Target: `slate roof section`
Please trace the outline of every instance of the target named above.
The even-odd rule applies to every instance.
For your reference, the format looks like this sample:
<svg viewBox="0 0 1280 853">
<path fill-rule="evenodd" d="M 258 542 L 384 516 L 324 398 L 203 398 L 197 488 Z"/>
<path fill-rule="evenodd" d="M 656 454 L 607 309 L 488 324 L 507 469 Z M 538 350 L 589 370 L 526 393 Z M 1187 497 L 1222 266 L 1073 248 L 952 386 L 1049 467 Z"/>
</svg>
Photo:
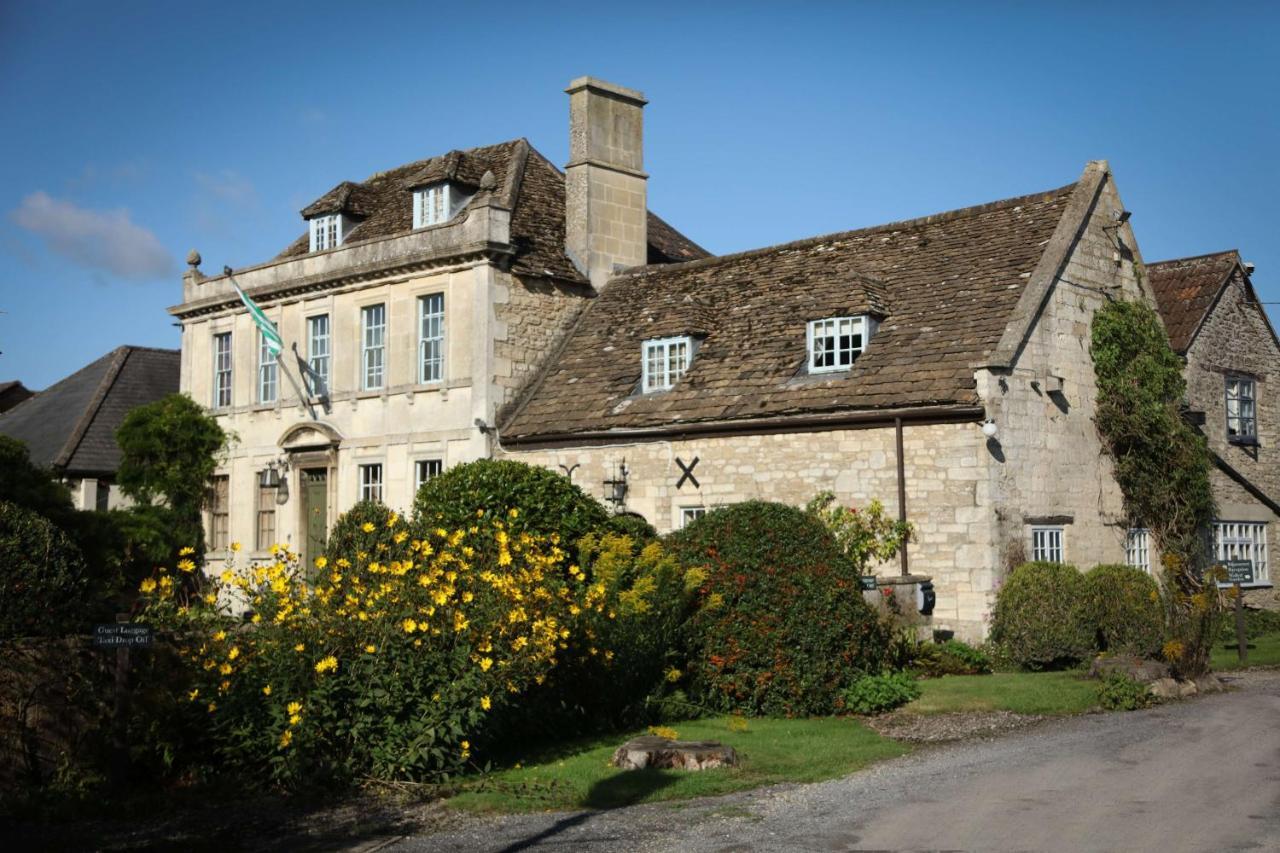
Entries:
<svg viewBox="0 0 1280 853">
<path fill-rule="evenodd" d="M 337 212 L 348 213 L 359 222 L 346 236 L 342 245 L 412 232 L 412 188 L 441 180 L 452 180 L 474 191 L 487 171 L 492 171 L 503 205 L 512 210 L 511 233 L 516 252 L 513 271 L 585 284 L 586 280 L 565 254 L 565 193 L 563 173 L 522 138 L 490 146 L 455 151 L 379 173 L 361 183 L 343 182 L 302 211 L 304 217 Z M 706 258 L 709 253 L 651 213 L 649 217 L 649 260 L 657 264 Z M 309 235 L 304 233 L 276 257 L 280 259 L 302 256 L 309 252 Z"/>
<path fill-rule="evenodd" d="M 662 267 L 645 267 L 614 278 L 583 314 L 577 327 L 503 425 L 502 438 L 515 442 L 550 436 L 582 435 L 766 417 L 924 406 L 978 404 L 973 367 L 996 347 L 1031 274 L 1064 215 L 1078 183 L 1053 190 L 913 220 L 814 238 L 764 249 Z M 806 321 L 866 312 L 885 316 L 867 350 L 847 373 L 806 374 Z M 684 330 L 706 334 L 688 372 L 674 389 L 649 395 L 638 394 L 642 341 Z"/>
<path fill-rule="evenodd" d="M 69 476 L 111 476 L 118 470 L 121 455 L 114 437 L 126 414 L 133 409 L 179 390 L 180 353 L 176 350 L 121 346 L 0 416 L 0 433 L 22 440 L 27 444 L 32 460 L 41 466 L 55 468 Z"/>
<path fill-rule="evenodd" d="M 17 380 L 0 382 L 0 414 L 11 409 L 33 395 L 33 392 L 26 388 L 22 382 Z"/>
<path fill-rule="evenodd" d="M 1156 297 L 1158 309 L 1166 327 L 1173 349 L 1180 354 L 1185 354 L 1194 339 L 1195 335 L 1233 273 L 1242 262 L 1238 253 L 1235 249 L 1226 251 L 1147 264 L 1146 268 L 1151 285 Z"/>
</svg>

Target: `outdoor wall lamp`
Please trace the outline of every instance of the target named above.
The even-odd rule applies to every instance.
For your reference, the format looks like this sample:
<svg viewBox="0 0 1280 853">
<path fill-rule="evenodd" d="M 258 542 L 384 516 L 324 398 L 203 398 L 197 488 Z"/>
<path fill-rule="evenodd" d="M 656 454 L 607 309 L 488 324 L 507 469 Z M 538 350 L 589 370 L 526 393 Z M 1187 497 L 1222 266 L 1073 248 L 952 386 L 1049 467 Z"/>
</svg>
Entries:
<svg viewBox="0 0 1280 853">
<path fill-rule="evenodd" d="M 622 507 L 625 502 L 627 491 L 627 477 L 628 471 L 624 459 L 616 466 L 614 476 L 603 481 L 605 499 L 616 507 Z"/>
<path fill-rule="evenodd" d="M 289 490 L 287 473 L 289 465 L 287 460 L 269 462 L 267 466 L 259 474 L 259 483 L 262 488 L 276 489 L 276 503 L 281 506 L 289 500 Z"/>
<path fill-rule="evenodd" d="M 982 434 L 989 439 L 995 439 L 998 434 L 998 426 L 991 418 L 983 422 L 981 428 Z"/>
</svg>

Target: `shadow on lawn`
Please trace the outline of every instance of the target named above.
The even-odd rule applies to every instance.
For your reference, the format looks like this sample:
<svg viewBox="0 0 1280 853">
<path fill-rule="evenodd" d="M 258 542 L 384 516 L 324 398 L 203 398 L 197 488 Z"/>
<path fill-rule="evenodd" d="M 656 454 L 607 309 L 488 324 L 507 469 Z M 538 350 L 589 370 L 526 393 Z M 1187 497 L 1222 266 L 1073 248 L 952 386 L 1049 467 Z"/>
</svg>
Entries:
<svg viewBox="0 0 1280 853">
<path fill-rule="evenodd" d="M 672 772 L 645 769 L 619 773 L 597 782 L 591 786 L 583 802 L 585 808 L 593 810 L 613 809 L 636 804 L 652 793 L 674 783 L 676 778 Z M 503 848 L 502 853 L 515 853 L 535 847 L 548 839 L 587 822 L 594 816 L 594 811 L 586 811 L 567 816 L 541 832 Z"/>
</svg>

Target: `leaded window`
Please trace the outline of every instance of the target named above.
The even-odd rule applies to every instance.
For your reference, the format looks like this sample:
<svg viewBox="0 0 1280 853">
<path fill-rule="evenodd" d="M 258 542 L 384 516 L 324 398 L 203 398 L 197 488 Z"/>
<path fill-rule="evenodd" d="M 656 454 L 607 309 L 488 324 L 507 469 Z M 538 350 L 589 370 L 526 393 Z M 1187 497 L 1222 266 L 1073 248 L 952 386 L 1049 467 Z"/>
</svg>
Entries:
<svg viewBox="0 0 1280 853">
<path fill-rule="evenodd" d="M 1267 523 L 1261 522 L 1219 521 L 1214 524 L 1214 558 L 1219 561 L 1234 560 L 1250 560 L 1253 565 L 1255 583 L 1269 583 L 1269 570 L 1267 548 Z"/>
<path fill-rule="evenodd" d="M 1254 439 L 1257 435 L 1256 412 L 1256 392 L 1254 380 L 1242 377 L 1226 377 L 1225 384 L 1227 423 L 1227 434 L 1230 439 L 1245 440 Z"/>
<path fill-rule="evenodd" d="M 642 358 L 642 388 L 644 393 L 669 389 L 675 385 L 688 369 L 693 351 L 693 339 L 688 336 L 649 340 L 643 343 Z"/>
<path fill-rule="evenodd" d="M 1135 567 L 1147 572 L 1151 572 L 1150 553 L 1150 535 L 1148 530 L 1144 528 L 1133 528 L 1128 531 L 1126 545 L 1126 564 Z"/>
<path fill-rule="evenodd" d="M 868 340 L 874 329 L 874 321 L 864 316 L 819 319 L 809 322 L 807 334 L 808 368 L 811 373 L 831 372 L 849 369 L 865 349 Z"/>
</svg>

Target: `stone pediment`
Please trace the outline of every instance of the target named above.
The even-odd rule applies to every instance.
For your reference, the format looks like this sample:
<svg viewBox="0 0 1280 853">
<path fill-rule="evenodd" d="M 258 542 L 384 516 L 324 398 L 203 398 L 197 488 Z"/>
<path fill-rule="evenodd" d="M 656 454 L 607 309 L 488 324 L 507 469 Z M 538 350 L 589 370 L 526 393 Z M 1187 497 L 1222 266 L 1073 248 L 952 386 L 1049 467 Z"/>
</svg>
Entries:
<svg viewBox="0 0 1280 853">
<path fill-rule="evenodd" d="M 287 451 L 297 451 L 333 448 L 340 443 L 341 437 L 332 427 L 322 423 L 306 423 L 292 426 L 283 433 L 278 443 L 281 448 Z"/>
</svg>

